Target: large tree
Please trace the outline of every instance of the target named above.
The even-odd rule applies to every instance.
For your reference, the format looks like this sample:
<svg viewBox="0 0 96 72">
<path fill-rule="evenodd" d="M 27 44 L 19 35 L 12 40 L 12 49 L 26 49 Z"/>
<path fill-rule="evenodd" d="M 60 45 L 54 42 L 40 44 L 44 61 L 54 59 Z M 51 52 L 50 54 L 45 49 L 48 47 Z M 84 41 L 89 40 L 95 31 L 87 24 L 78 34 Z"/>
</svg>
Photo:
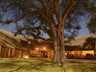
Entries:
<svg viewBox="0 0 96 72">
<path fill-rule="evenodd" d="M 64 47 L 65 46 L 64 35 L 65 37 L 67 36 L 72 37 L 78 33 L 78 31 L 80 28 L 79 26 L 80 16 L 85 15 L 83 14 L 87 13 L 87 8 L 85 11 L 84 8 L 84 2 L 87 4 L 85 1 L 86 0 L 1 0 L 1 8 L 1 12 L 4 12 L 1 15 L 2 18 L 1 18 L 0 22 L 10 24 L 10 22 L 14 22 L 16 24 L 17 30 L 16 34 L 21 33 L 22 33 L 26 34 L 31 35 L 35 38 L 42 38 L 41 32 L 42 33 L 47 33 L 50 39 L 53 43 L 54 47 L 54 57 L 53 59 L 54 63 L 58 63 L 62 64 L 66 62 L 65 50 Z M 4 15 L 9 15 L 10 17 L 11 18 L 6 17 L 4 21 L 3 19 L 4 19 Z M 88 3 L 90 3 L 89 1 Z"/>
</svg>

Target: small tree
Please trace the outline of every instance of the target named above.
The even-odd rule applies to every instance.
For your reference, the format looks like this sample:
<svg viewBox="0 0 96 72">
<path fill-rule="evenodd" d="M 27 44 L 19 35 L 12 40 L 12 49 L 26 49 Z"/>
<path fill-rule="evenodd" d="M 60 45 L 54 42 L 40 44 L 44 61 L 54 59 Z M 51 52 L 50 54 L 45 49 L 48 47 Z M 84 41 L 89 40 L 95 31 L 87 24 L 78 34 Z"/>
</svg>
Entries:
<svg viewBox="0 0 96 72">
<path fill-rule="evenodd" d="M 89 1 L 85 1 L 84 4 L 85 7 L 89 13 L 88 16 L 89 14 L 89 20 L 87 24 L 88 30 L 89 28 L 90 33 L 92 33 L 96 34 L 96 0 L 87 0 Z"/>
<path fill-rule="evenodd" d="M 88 37 L 83 45 L 84 48 L 89 49 L 93 49 L 94 51 L 94 56 L 96 56 L 96 38 L 94 37 L 89 37 L 89 39 Z"/>
</svg>

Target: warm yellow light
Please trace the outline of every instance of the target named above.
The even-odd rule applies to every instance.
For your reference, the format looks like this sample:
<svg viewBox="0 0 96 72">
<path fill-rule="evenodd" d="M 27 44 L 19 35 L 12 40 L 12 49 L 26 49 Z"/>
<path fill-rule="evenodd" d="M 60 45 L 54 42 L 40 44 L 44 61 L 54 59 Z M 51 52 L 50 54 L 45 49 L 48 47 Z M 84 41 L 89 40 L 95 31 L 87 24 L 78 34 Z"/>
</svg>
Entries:
<svg viewBox="0 0 96 72">
<path fill-rule="evenodd" d="M 94 51 L 92 50 L 88 51 L 82 51 L 82 55 L 91 54 L 95 55 L 94 54 Z"/>
<path fill-rule="evenodd" d="M 47 48 L 44 47 L 43 49 L 45 50 Z"/>
<path fill-rule="evenodd" d="M 35 49 L 38 50 L 38 48 Z"/>
<path fill-rule="evenodd" d="M 28 59 L 30 57 L 28 56 L 24 56 L 24 58 Z"/>
<path fill-rule="evenodd" d="M 28 43 L 31 44 L 30 40 Z"/>
<path fill-rule="evenodd" d="M 67 55 L 67 53 L 64 54 Z"/>
</svg>

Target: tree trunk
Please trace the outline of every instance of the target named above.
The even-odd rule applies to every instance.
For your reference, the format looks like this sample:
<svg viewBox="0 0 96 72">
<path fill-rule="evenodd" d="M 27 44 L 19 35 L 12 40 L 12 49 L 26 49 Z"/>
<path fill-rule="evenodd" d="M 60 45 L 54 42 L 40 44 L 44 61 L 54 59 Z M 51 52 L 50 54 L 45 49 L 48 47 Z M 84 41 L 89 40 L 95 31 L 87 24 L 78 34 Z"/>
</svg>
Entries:
<svg viewBox="0 0 96 72">
<path fill-rule="evenodd" d="M 66 63 L 67 60 L 65 55 L 64 42 L 64 35 L 62 33 L 61 35 L 59 31 L 58 31 L 54 33 L 57 33 L 53 35 L 55 35 L 54 40 L 54 55 L 53 59 L 54 63 L 60 64 L 61 66 L 65 63 Z"/>
</svg>

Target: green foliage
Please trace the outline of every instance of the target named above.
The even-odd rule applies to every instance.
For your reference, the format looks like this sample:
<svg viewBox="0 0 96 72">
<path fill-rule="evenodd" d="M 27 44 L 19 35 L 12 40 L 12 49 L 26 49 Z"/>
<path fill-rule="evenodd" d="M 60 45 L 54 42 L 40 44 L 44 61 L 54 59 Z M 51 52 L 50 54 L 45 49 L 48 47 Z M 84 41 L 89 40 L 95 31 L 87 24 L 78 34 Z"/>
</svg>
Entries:
<svg viewBox="0 0 96 72">
<path fill-rule="evenodd" d="M 84 5 L 86 10 L 89 12 L 90 18 L 88 22 L 87 26 L 90 32 L 91 33 L 92 33 L 96 34 L 96 0 L 85 0 Z"/>
<path fill-rule="evenodd" d="M 83 45 L 84 48 L 89 49 L 94 49 L 95 48 L 95 44 L 96 38 L 89 37 L 89 39 L 88 37 Z"/>
<path fill-rule="evenodd" d="M 89 28 L 90 32 L 96 34 L 96 15 L 95 15 L 94 16 L 93 15 L 88 23 L 87 26 Z"/>
</svg>

